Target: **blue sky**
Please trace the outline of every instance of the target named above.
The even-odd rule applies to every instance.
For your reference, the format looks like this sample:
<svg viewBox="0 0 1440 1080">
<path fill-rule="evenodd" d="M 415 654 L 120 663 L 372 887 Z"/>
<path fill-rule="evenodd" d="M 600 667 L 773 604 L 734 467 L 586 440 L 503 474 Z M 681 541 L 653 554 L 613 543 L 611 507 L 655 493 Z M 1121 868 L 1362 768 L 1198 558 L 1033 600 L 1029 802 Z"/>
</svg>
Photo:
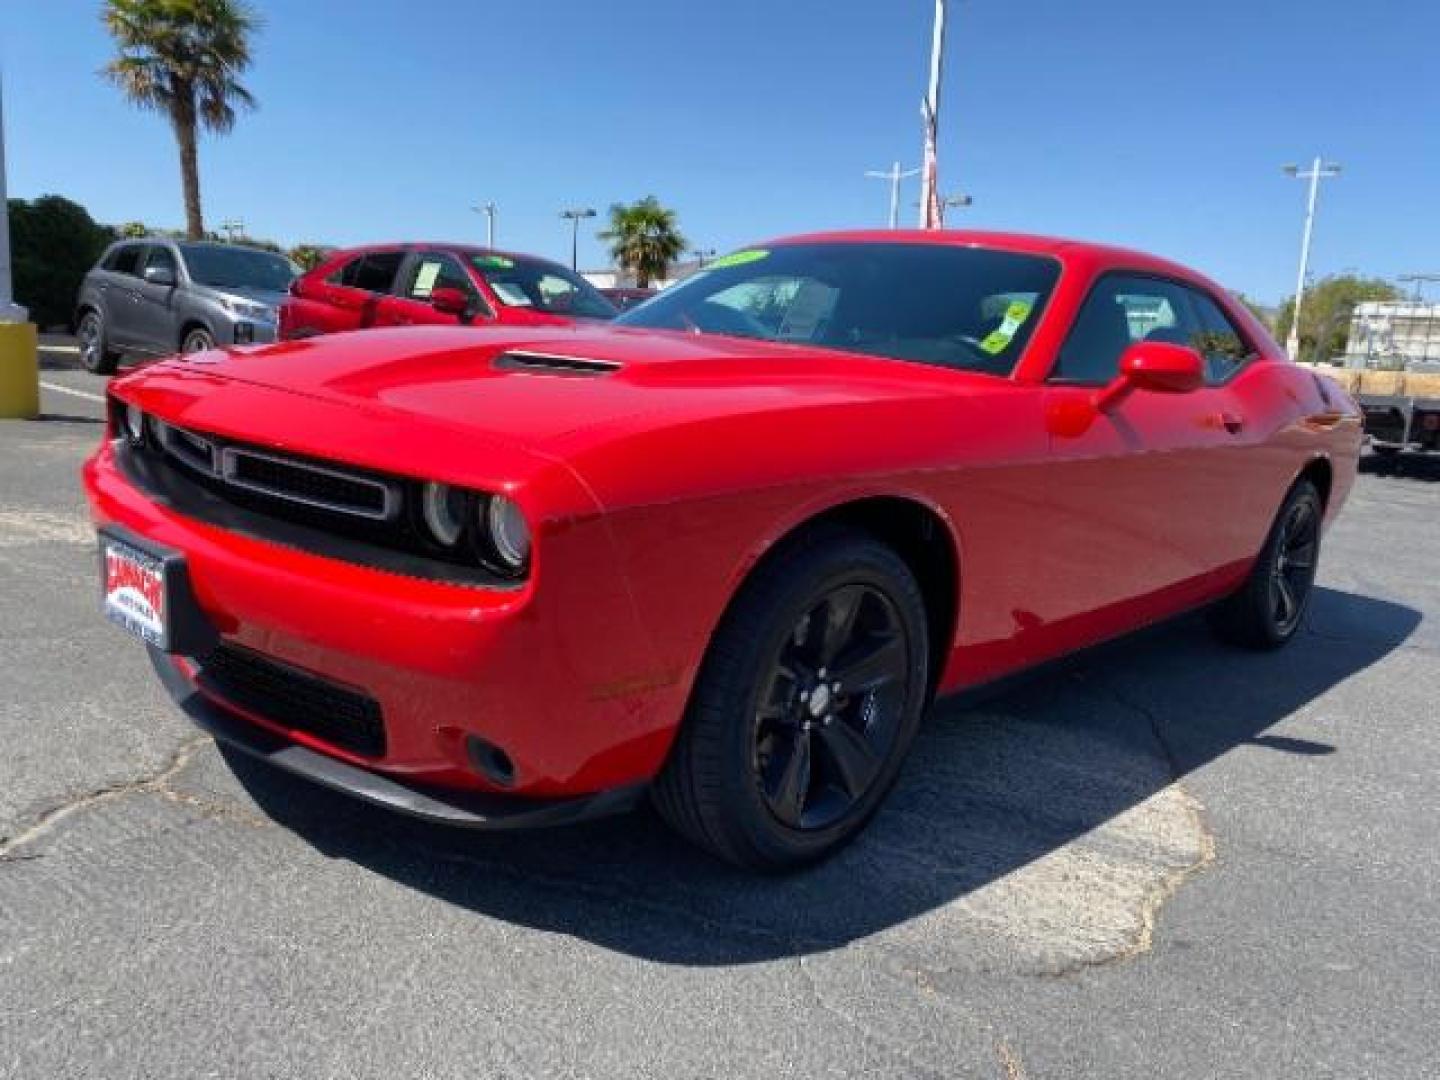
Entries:
<svg viewBox="0 0 1440 1080">
<path fill-rule="evenodd" d="M 205 140 L 201 155 L 207 225 L 239 215 L 257 237 L 342 244 L 397 238 L 484 239 L 483 219 L 467 208 L 490 199 L 499 204 L 498 244 L 566 258 L 569 236 L 556 211 L 567 204 L 598 207 L 652 193 L 676 208 L 690 240 L 723 250 L 789 231 L 884 224 L 887 186 L 862 176 L 895 160 L 916 165 L 932 6 L 930 0 L 492 1 L 260 0 L 265 25 L 247 81 L 262 105 L 227 138 Z M 1375 0 L 1363 5 L 1322 0 L 1147 0 L 956 0 L 952 6 L 941 136 L 941 185 L 975 196 L 963 223 L 1127 243 L 1184 261 L 1269 302 L 1291 292 L 1303 207 L 1302 185 L 1281 175 L 1281 164 L 1323 154 L 1344 164 L 1345 175 L 1324 185 L 1312 269 L 1318 274 L 1354 269 L 1385 276 L 1440 267 L 1440 7 L 1431 0 Z M 59 193 L 85 204 L 100 220 L 176 225 L 183 220 L 173 136 L 160 117 L 135 111 L 95 75 L 111 53 L 95 0 L 5 0 L 0 26 L 11 196 Z M 582 237 L 581 264 L 604 265 L 602 246 Z M 907 216 L 919 191 L 912 180 L 903 200 Z"/>
</svg>

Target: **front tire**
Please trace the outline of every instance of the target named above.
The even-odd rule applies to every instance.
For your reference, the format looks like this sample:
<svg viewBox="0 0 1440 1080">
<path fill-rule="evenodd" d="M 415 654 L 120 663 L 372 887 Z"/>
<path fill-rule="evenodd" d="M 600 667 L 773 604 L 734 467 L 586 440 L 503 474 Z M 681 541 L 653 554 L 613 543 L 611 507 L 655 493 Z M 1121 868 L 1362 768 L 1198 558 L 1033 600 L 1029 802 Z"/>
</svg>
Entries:
<svg viewBox="0 0 1440 1080">
<path fill-rule="evenodd" d="M 193 353 L 207 351 L 215 347 L 215 341 L 213 335 L 206 329 L 202 327 L 196 327 L 188 331 L 182 340 L 181 349 L 183 353 Z"/>
<path fill-rule="evenodd" d="M 929 647 L 924 602 L 912 572 L 892 549 L 865 534 L 840 528 L 818 529 L 774 554 L 746 582 L 721 624 L 706 655 L 680 733 L 652 794 L 660 814 L 682 835 L 731 863 L 766 870 L 788 870 L 826 857 L 859 833 L 893 784 L 918 727 L 928 696 Z"/>
<path fill-rule="evenodd" d="M 97 310 L 87 309 L 83 315 L 77 328 L 77 335 L 82 366 L 90 374 L 107 376 L 114 373 L 118 366 L 119 354 L 108 348 L 106 332 L 103 318 Z"/>
<path fill-rule="evenodd" d="M 1212 611 L 1212 623 L 1221 638 L 1243 647 L 1259 650 L 1279 649 L 1297 634 L 1311 597 L 1320 550 L 1323 502 L 1315 484 L 1303 478 L 1290 490 L 1277 515 L 1264 546 L 1244 586 Z"/>
</svg>

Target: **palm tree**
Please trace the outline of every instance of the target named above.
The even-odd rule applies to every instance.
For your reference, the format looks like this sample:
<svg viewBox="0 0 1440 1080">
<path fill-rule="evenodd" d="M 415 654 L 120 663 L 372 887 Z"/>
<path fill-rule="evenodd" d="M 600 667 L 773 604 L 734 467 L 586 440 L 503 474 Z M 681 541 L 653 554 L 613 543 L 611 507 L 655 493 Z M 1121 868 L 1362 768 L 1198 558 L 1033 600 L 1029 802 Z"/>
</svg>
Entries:
<svg viewBox="0 0 1440 1080">
<path fill-rule="evenodd" d="M 675 212 L 662 207 L 653 195 L 629 205 L 615 203 L 609 209 L 609 228 L 599 234 L 599 239 L 610 242 L 611 255 L 621 268 L 633 274 L 638 287 L 646 288 L 653 279 L 664 279 L 670 264 L 687 248 L 687 240 L 679 233 Z"/>
<path fill-rule="evenodd" d="M 166 114 L 171 122 L 179 148 L 188 239 L 204 237 L 198 174 L 197 137 L 200 127 L 219 134 L 229 131 L 235 122 L 237 105 L 253 109 L 256 101 L 236 77 L 251 64 L 249 37 L 260 25 L 259 17 L 241 0 L 106 0 L 101 17 L 117 44 L 119 55 L 102 70 L 134 105 Z"/>
</svg>

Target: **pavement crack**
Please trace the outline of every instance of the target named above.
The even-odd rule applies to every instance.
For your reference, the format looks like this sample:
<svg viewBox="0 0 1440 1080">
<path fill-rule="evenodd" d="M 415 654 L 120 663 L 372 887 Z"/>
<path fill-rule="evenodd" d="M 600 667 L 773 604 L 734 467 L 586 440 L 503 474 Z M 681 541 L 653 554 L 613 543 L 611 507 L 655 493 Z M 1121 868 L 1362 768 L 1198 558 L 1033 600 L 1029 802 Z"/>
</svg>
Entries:
<svg viewBox="0 0 1440 1080">
<path fill-rule="evenodd" d="M 209 736 L 194 736 L 183 742 L 155 773 L 133 780 L 119 782 L 83 793 L 49 810 L 31 825 L 10 836 L 0 838 L 0 864 L 40 858 L 38 854 L 21 852 L 24 848 L 48 834 L 63 821 L 81 811 L 131 795 L 142 794 L 176 795 L 166 786 L 189 762 L 197 750 L 210 742 Z"/>
<path fill-rule="evenodd" d="M 1017 1053 L 1004 1038 L 1000 1038 L 995 1045 L 996 1053 L 1004 1080 L 1026 1080 L 1026 1073 L 1022 1061 Z"/>
<path fill-rule="evenodd" d="M 1207 869 L 1217 858 L 1216 840 L 1201 804 L 1180 782 L 1185 772 L 1168 743 L 1158 716 L 1142 703 L 1133 700 L 1109 679 L 1096 683 L 1117 704 L 1143 718 L 1171 777 L 1170 787 L 1190 818 L 1199 847 L 1197 858 L 1185 865 L 1167 868 L 1144 893 L 1139 902 L 1138 928 L 1133 938 L 1113 952 L 1104 955 L 1077 959 L 1065 964 L 1032 973 L 1036 978 L 1064 978 L 1086 970 L 1120 964 L 1147 954 L 1152 950 L 1159 915 L 1166 902 L 1187 882 Z"/>
</svg>

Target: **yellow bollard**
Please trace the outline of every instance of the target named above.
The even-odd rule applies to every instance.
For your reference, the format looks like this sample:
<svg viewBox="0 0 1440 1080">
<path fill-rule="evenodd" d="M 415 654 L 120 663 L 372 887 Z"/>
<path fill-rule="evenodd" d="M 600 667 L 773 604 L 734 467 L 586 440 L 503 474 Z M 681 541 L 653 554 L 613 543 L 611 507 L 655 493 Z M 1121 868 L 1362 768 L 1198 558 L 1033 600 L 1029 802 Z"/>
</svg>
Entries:
<svg viewBox="0 0 1440 1080">
<path fill-rule="evenodd" d="M 39 414 L 39 375 L 36 325 L 29 323 L 0 323 L 0 419 L 33 418 Z"/>
</svg>

